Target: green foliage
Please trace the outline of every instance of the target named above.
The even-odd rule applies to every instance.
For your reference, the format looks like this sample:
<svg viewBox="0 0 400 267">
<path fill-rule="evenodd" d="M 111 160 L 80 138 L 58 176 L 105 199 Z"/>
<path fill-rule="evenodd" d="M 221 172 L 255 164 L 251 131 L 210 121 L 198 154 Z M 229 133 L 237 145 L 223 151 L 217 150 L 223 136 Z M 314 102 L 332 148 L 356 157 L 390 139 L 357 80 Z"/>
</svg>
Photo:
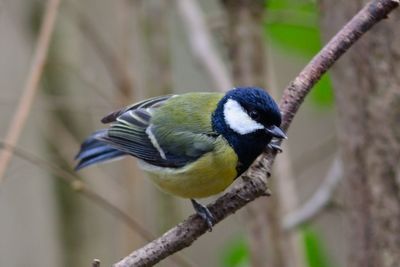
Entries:
<svg viewBox="0 0 400 267">
<path fill-rule="evenodd" d="M 306 257 L 307 262 L 309 267 L 332 267 L 332 264 L 328 257 L 322 240 L 316 231 L 315 231 L 310 227 L 305 227 L 302 231 L 303 238 Z"/>
<path fill-rule="evenodd" d="M 320 81 L 316 84 L 314 89 L 311 92 L 309 97 L 314 104 L 320 107 L 331 107 L 333 104 L 334 99 L 333 90 L 331 82 L 329 75 L 324 75 Z"/>
<path fill-rule="evenodd" d="M 320 37 L 320 33 L 317 21 L 317 11 L 315 2 L 304 0 L 268 0 L 266 8 L 267 8 L 266 31 L 268 38 L 289 52 L 295 52 L 305 56 L 312 56 L 321 48 Z"/>
<path fill-rule="evenodd" d="M 278 46 L 286 51 L 290 52 L 294 52 L 305 56 L 310 57 L 316 53 L 320 49 L 321 45 L 319 41 L 319 33 L 317 28 L 291 24 L 287 24 L 283 22 L 272 22 L 267 24 L 266 32 L 269 38 Z"/>
<path fill-rule="evenodd" d="M 301 229 L 303 244 L 305 252 L 305 258 L 307 262 L 307 267 L 332 267 L 333 265 L 331 261 L 327 255 L 324 243 L 322 239 L 318 233 L 312 228 L 312 227 L 308 226 Z M 220 266 L 223 267 L 250 267 L 250 250 L 247 242 L 244 237 L 239 237 L 235 239 L 228 242 L 227 246 L 223 249 Z"/>
<path fill-rule="evenodd" d="M 246 267 L 250 266 L 249 257 L 250 259 L 250 254 L 247 242 L 246 241 L 243 237 L 240 237 L 228 243 L 227 247 L 223 250 L 222 257 L 220 266 L 227 267 Z"/>
<path fill-rule="evenodd" d="M 310 59 L 321 49 L 320 30 L 318 23 L 318 11 L 316 2 L 309 0 L 267 0 L 266 11 L 265 31 L 267 38 L 274 47 L 278 48 L 284 52 L 298 55 Z M 331 83 L 329 76 L 325 75 L 312 91 L 310 97 L 312 103 L 320 107 L 330 107 L 333 102 L 333 95 Z"/>
</svg>

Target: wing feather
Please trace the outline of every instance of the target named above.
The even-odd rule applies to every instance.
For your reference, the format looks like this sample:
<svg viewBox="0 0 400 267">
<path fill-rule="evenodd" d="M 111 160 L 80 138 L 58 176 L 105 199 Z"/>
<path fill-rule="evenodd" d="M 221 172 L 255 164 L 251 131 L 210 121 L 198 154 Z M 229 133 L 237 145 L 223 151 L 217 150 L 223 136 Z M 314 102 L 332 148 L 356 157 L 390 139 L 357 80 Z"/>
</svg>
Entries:
<svg viewBox="0 0 400 267">
<path fill-rule="evenodd" d="M 126 112 L 130 110 L 134 110 L 145 109 L 150 107 L 155 108 L 162 104 L 165 101 L 171 98 L 171 97 L 175 97 L 177 95 L 168 95 L 164 96 L 161 96 L 148 99 L 142 101 L 129 106 L 116 111 L 109 114 L 102 118 L 101 121 L 103 123 L 110 123 L 116 121 L 118 117 L 119 117 Z"/>
<path fill-rule="evenodd" d="M 171 98 L 175 96 L 168 96 L 158 97 L 143 101 L 112 113 L 102 119 L 103 123 L 113 122 L 105 135 L 98 136 L 97 139 L 106 143 L 114 148 L 143 160 L 152 165 L 163 167 L 181 167 L 197 159 L 214 148 L 215 137 L 202 133 L 179 130 L 182 128 L 180 124 L 174 125 L 169 125 L 172 130 L 166 133 L 162 131 L 158 125 L 152 125 L 153 114 Z"/>
</svg>

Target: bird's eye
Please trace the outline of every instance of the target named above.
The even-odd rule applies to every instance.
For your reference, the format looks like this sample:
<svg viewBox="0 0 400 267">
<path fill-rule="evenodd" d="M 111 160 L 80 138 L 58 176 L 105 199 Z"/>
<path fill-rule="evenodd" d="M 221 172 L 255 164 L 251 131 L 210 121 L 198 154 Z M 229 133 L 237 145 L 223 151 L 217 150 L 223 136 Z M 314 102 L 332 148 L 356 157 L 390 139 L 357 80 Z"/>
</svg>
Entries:
<svg viewBox="0 0 400 267">
<path fill-rule="evenodd" d="M 255 110 L 251 110 L 249 113 L 249 116 L 254 120 L 258 120 L 260 118 L 260 114 Z"/>
</svg>

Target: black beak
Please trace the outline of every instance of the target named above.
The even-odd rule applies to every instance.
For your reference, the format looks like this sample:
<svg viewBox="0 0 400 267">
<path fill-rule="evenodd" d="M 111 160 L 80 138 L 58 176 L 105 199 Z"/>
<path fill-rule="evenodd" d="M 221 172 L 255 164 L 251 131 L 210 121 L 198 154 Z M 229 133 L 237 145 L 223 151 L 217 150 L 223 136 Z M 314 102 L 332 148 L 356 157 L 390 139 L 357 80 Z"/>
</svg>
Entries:
<svg viewBox="0 0 400 267">
<path fill-rule="evenodd" d="M 274 125 L 264 129 L 266 132 L 273 137 L 280 139 L 287 139 L 287 137 L 285 133 L 278 127 Z"/>
</svg>

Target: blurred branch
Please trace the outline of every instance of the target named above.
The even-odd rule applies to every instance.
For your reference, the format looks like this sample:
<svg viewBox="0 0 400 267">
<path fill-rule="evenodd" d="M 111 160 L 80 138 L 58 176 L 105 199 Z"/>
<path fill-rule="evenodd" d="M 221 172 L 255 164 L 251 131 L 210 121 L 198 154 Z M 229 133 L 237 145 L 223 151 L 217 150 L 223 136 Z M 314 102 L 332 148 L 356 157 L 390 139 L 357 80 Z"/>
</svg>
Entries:
<svg viewBox="0 0 400 267">
<path fill-rule="evenodd" d="M 117 88 L 119 93 L 120 98 L 125 100 L 132 98 L 132 92 L 133 82 L 131 76 L 122 60 L 119 57 L 105 42 L 96 28 L 82 11 L 79 10 L 81 8 L 71 5 L 67 7 L 70 7 L 77 19 L 77 24 L 78 28 L 86 39 L 90 42 L 96 51 L 99 57 L 102 61 L 107 69 L 113 82 Z"/>
<path fill-rule="evenodd" d="M 277 224 L 276 228 L 280 232 L 275 234 L 282 240 L 277 244 L 281 244 L 280 248 L 282 259 L 281 259 L 285 266 L 292 266 L 303 267 L 308 266 L 305 254 L 304 242 L 302 242 L 302 237 L 300 233 L 295 231 L 291 232 L 286 232 L 282 230 L 281 223 L 282 217 L 287 213 L 295 210 L 299 203 L 297 187 L 291 161 L 288 144 L 286 143 L 281 146 L 284 152 L 280 157 L 277 158 L 274 167 L 274 183 L 276 192 L 276 196 L 278 204 L 278 209 L 271 210 L 270 213 L 278 213 L 275 215 Z M 273 243 L 273 240 L 269 241 Z"/>
<path fill-rule="evenodd" d="M 34 155 L 29 152 L 0 140 L 0 147 L 4 150 L 13 150 L 15 155 L 41 168 L 45 169 L 59 177 L 69 184 L 73 190 L 81 194 L 95 203 L 126 224 L 132 230 L 140 235 L 144 240 L 149 241 L 154 239 L 155 237 L 137 221 L 128 215 L 118 207 L 88 187 L 83 181 L 73 174 L 60 167 L 53 164 Z M 171 259 L 181 266 L 188 267 L 193 266 L 187 259 L 177 254 Z"/>
<path fill-rule="evenodd" d="M 366 32 L 375 24 L 386 17 L 394 9 L 398 7 L 400 0 L 376 0 L 369 3 L 344 26 L 315 57 L 311 61 L 285 90 L 280 105 L 283 115 L 282 128 L 287 130 L 304 99 L 312 87 L 331 66 Z M 193 215 L 173 228 L 160 237 L 132 253 L 114 265 L 115 267 L 146 266 L 151 266 L 172 254 L 192 244 L 195 240 L 206 232 L 208 228 L 205 222 L 197 215 Z M 242 177 L 243 181 L 238 181 L 236 185 L 213 203 L 208 206 L 217 223 L 260 196 L 265 196 L 268 189 L 266 176 L 270 172 L 272 164 L 276 155 L 270 151 L 258 159 Z"/>
<path fill-rule="evenodd" d="M 38 157 L 18 147 L 12 145 L 0 140 L 0 147 L 4 150 L 13 150 L 15 155 L 37 166 L 47 170 L 56 175 L 62 179 L 70 185 L 73 190 L 80 193 L 86 197 L 92 200 L 97 204 L 105 209 L 118 218 L 122 221 L 130 228 L 141 235 L 144 239 L 148 241 L 154 239 L 153 235 L 145 229 L 137 222 L 121 210 L 116 206 L 95 192 L 88 188 L 84 182 L 76 176 L 60 167 Z"/>
<path fill-rule="evenodd" d="M 69 74 L 74 77 L 78 81 L 82 83 L 82 85 L 88 87 L 88 89 L 94 90 L 96 95 L 100 97 L 108 106 L 114 108 L 119 105 L 104 91 L 109 91 L 105 85 L 106 84 L 100 84 L 98 80 L 95 75 L 90 75 L 90 73 L 82 71 L 75 66 L 72 62 L 63 62 L 58 62 L 52 66 L 59 68 L 59 71 L 64 73 Z"/>
<path fill-rule="evenodd" d="M 0 156 L 0 184 L 2 181 L 5 173 L 13 154 L 13 148 L 17 143 L 29 114 L 43 71 L 44 66 L 46 61 L 50 42 L 59 8 L 60 0 L 48 0 L 47 2 L 43 20 L 41 25 L 37 42 L 30 69 L 23 91 L 23 93 L 18 104 L 17 110 L 12 119 L 10 127 L 5 138 L 5 142 L 11 145 L 9 150 L 3 150 Z"/>
<path fill-rule="evenodd" d="M 196 0 L 176 0 L 177 6 L 185 26 L 192 50 L 195 57 L 212 78 L 218 91 L 224 92 L 232 88 L 233 88 L 233 83 L 230 77 L 229 72 L 226 66 L 213 43 L 212 38 L 205 21 L 204 15 Z"/>
<path fill-rule="evenodd" d="M 311 146 L 307 147 L 307 150 L 303 151 L 300 156 L 297 157 L 293 160 L 294 164 L 293 168 L 297 174 L 304 172 L 304 170 L 310 167 L 315 165 L 319 162 L 326 159 L 327 157 L 332 155 L 332 151 L 336 146 L 336 138 L 334 134 L 333 134 L 320 141 L 315 143 Z"/>
<path fill-rule="evenodd" d="M 282 227 L 286 230 L 291 230 L 309 221 L 315 217 L 323 209 L 329 204 L 332 199 L 334 192 L 343 176 L 342 163 L 339 158 L 335 158 L 324 180 L 319 187 L 315 192 L 303 206 L 296 210 L 286 215 L 283 219 L 282 223 Z"/>
</svg>

